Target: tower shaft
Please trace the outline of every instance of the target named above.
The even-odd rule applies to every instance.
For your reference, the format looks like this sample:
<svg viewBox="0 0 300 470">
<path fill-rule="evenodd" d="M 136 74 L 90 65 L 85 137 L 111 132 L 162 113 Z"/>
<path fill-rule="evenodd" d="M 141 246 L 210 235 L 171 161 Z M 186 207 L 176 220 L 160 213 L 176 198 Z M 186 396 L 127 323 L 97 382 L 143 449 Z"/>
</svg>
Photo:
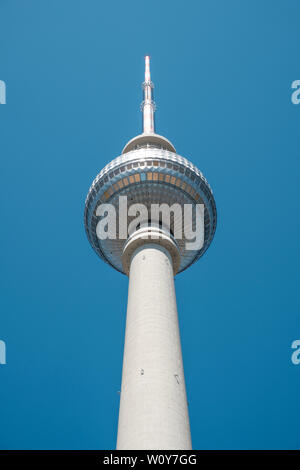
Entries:
<svg viewBox="0 0 300 470">
<path fill-rule="evenodd" d="M 191 449 L 191 439 L 178 321 L 174 282 L 173 262 L 169 251 L 162 244 L 148 243 L 136 248 L 131 257 L 129 276 L 129 287 L 125 341 L 118 432 L 117 449 Z"/>
</svg>

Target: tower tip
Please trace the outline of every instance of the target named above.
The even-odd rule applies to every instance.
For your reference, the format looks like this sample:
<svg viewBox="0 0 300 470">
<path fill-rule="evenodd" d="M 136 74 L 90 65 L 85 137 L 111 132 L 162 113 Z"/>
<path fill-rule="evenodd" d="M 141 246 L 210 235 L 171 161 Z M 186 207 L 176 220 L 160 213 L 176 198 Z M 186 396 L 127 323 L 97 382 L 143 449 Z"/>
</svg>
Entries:
<svg viewBox="0 0 300 470">
<path fill-rule="evenodd" d="M 152 94 L 153 84 L 151 81 L 150 68 L 150 56 L 146 54 L 145 59 L 145 79 L 143 84 L 144 98 L 142 105 L 143 117 L 143 133 L 150 134 L 155 133 L 154 118 L 155 105 Z"/>
<path fill-rule="evenodd" d="M 145 82 L 151 82 L 150 69 L 150 55 L 146 55 L 145 58 Z"/>
</svg>

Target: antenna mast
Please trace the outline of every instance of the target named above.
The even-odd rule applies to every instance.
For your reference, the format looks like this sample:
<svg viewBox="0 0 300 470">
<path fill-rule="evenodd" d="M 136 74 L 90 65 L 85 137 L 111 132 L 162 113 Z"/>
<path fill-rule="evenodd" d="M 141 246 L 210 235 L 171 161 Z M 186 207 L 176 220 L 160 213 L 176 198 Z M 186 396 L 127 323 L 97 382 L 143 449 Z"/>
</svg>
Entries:
<svg viewBox="0 0 300 470">
<path fill-rule="evenodd" d="M 155 103 L 153 99 L 153 91 L 154 85 L 151 80 L 150 71 L 150 56 L 146 54 L 145 59 L 145 80 L 142 85 L 144 98 L 141 107 L 143 114 L 143 134 L 151 134 L 155 133 L 154 117 L 155 107 L 156 109 Z"/>
</svg>

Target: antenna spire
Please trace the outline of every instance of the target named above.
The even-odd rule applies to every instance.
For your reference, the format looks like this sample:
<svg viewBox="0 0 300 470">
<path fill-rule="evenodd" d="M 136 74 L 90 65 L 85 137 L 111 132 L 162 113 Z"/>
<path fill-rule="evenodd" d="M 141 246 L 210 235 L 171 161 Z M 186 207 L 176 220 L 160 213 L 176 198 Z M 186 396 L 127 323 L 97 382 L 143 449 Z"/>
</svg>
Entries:
<svg viewBox="0 0 300 470">
<path fill-rule="evenodd" d="M 153 99 L 153 90 L 154 86 L 151 81 L 150 68 L 150 56 L 146 54 L 145 59 L 145 80 L 142 85 L 143 89 L 143 101 L 141 107 L 143 114 L 143 134 L 151 134 L 155 133 L 154 117 L 155 107 L 156 109 L 155 103 Z"/>
</svg>

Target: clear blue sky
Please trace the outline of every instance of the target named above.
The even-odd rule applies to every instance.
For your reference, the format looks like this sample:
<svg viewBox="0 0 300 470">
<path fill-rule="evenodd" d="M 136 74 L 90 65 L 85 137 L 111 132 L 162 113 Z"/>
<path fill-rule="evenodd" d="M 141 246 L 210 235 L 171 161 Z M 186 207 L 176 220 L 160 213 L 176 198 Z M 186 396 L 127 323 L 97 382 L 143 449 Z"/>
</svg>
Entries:
<svg viewBox="0 0 300 470">
<path fill-rule="evenodd" d="M 0 366 L 0 448 L 13 449 L 110 449 L 115 448 L 121 374 L 128 280 L 98 259 L 87 241 L 83 224 L 84 201 L 92 180 L 105 164 L 120 154 L 125 143 L 141 131 L 140 101 L 144 54 L 150 53 L 158 109 L 156 119 L 157 131 L 171 140 L 179 153 L 193 161 L 200 168 L 213 188 L 218 210 L 218 225 L 215 238 L 204 258 L 176 278 L 176 286 L 193 442 L 195 449 L 300 448 L 300 367 L 291 363 L 291 342 L 300 338 L 299 271 L 299 148 L 300 106 L 291 104 L 291 82 L 300 78 L 300 4 L 296 1 L 221 1 L 152 1 L 149 7 L 141 1 L 54 0 L 0 0 L 0 78 L 7 84 L 7 105 L 0 105 L 1 255 L 0 338 L 7 344 L 7 364 Z"/>
</svg>

